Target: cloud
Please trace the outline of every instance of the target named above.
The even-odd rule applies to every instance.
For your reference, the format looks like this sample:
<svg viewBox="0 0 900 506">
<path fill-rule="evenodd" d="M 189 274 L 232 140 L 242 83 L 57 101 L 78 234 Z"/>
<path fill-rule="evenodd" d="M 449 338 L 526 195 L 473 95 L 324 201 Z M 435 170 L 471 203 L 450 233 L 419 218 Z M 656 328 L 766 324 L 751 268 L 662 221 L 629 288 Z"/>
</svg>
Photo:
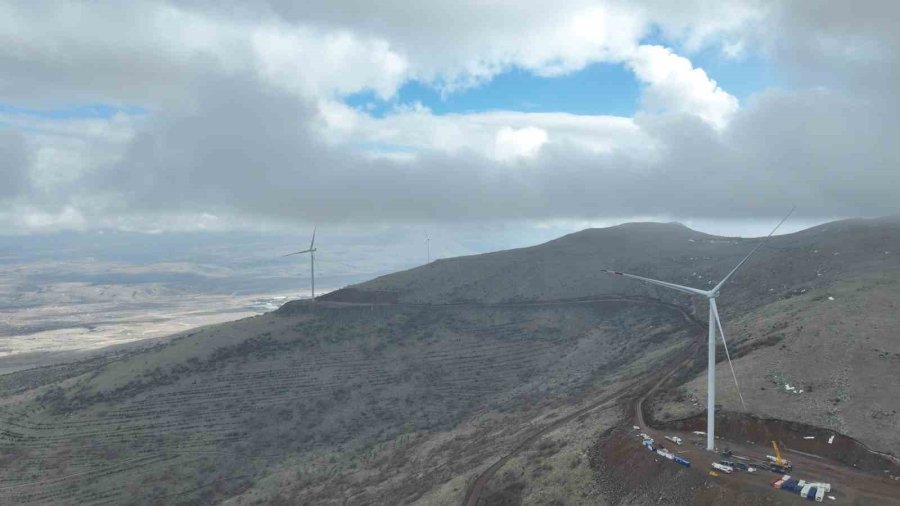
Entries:
<svg viewBox="0 0 900 506">
<path fill-rule="evenodd" d="M 694 68 L 688 59 L 674 54 L 669 48 L 653 45 L 641 45 L 628 60 L 628 65 L 639 79 L 647 84 L 642 97 L 642 103 L 644 110 L 652 112 L 672 112 L 692 114 L 719 128 L 724 127 L 728 120 L 738 109 L 739 105 L 737 99 L 720 88 L 702 69 Z"/>
<path fill-rule="evenodd" d="M 0 221 L 21 228 L 106 226 L 152 228 L 310 222 L 377 222 L 612 219 L 645 216 L 679 219 L 766 217 L 778 215 L 793 202 L 806 218 L 898 213 L 897 152 L 892 142 L 900 132 L 900 104 L 896 92 L 897 35 L 874 3 L 857 13 L 831 1 L 807 16 L 798 2 L 764 3 L 753 1 L 694 2 L 676 9 L 671 2 L 560 2 L 548 10 L 545 2 L 394 2 L 375 10 L 366 2 L 335 0 L 222 6 L 202 1 L 184 3 L 138 2 L 127 5 L 70 3 L 0 4 L 0 91 L 7 100 L 44 106 L 89 100 L 146 107 L 146 116 L 55 120 L 4 117 L 0 145 L 3 152 Z M 418 104 L 402 104 L 379 118 L 346 106 L 341 96 L 365 89 L 387 99 L 412 78 L 447 91 L 479 84 L 514 66 L 541 75 L 560 75 L 599 61 L 627 65 L 643 85 L 641 111 L 635 118 L 499 111 L 437 115 Z M 785 88 L 762 91 L 741 104 L 691 61 L 692 52 L 705 48 L 762 52 L 787 76 Z M 641 43 L 651 33 L 673 46 Z"/>
<path fill-rule="evenodd" d="M 514 129 L 510 127 L 503 127 L 497 132 L 495 140 L 495 150 L 494 154 L 495 158 L 501 161 L 510 161 L 520 158 L 531 158 L 537 155 L 540 149 L 548 140 L 548 136 L 545 130 L 531 126 L 518 129 Z"/>
<path fill-rule="evenodd" d="M 28 183 L 28 153 L 23 136 L 19 132 L 6 129 L 0 129 L 0 182 L 0 200 L 12 198 L 17 196 L 24 191 Z"/>
<path fill-rule="evenodd" d="M 887 133 L 900 131 L 893 117 L 865 126 L 878 111 L 838 94 L 772 92 L 756 98 L 722 130 L 693 115 L 675 112 L 643 116 L 633 125 L 610 129 L 607 150 L 596 150 L 577 142 L 578 136 L 552 123 L 561 119 L 548 114 L 531 123 L 528 114 L 489 117 L 481 128 L 487 140 L 484 148 L 420 149 L 401 159 L 367 156 L 366 148 L 325 140 L 316 127 L 324 116 L 314 101 L 298 101 L 292 93 L 270 89 L 248 79 L 208 80 L 204 96 L 195 109 L 164 115 L 139 127 L 123 158 L 97 174 L 84 196 L 100 195 L 107 204 L 100 212 L 144 216 L 163 211 L 188 215 L 253 216 L 263 220 L 346 223 L 576 219 L 640 216 L 691 218 L 776 217 L 792 204 L 798 204 L 801 217 L 888 214 L 900 211 L 892 196 L 899 188 L 895 170 L 897 158 Z M 449 119 L 418 111 L 404 124 L 385 117 L 384 126 L 397 129 L 398 140 L 424 131 L 457 128 L 464 132 L 471 117 Z M 517 156 L 514 171 L 497 161 L 497 140 L 507 143 L 505 156 Z M 422 143 L 427 146 L 431 134 L 424 133 Z M 429 127 L 431 119 L 441 124 Z"/>
</svg>

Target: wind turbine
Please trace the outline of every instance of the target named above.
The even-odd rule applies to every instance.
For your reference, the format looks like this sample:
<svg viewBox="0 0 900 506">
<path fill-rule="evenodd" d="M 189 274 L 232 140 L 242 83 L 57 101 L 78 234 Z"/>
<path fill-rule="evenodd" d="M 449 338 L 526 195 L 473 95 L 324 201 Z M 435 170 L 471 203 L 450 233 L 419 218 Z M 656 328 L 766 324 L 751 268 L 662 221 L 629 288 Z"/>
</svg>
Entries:
<svg viewBox="0 0 900 506">
<path fill-rule="evenodd" d="M 603 269 L 601 272 L 635 279 L 692 295 L 706 297 L 709 305 L 708 342 L 708 370 L 707 419 L 707 450 L 714 451 L 715 427 L 715 343 L 717 326 L 721 336 L 726 354 L 742 405 L 746 411 L 743 398 L 738 387 L 736 375 L 729 355 L 721 322 L 717 309 L 716 301 L 722 287 L 735 272 L 771 237 L 793 212 L 794 207 L 789 212 L 761 242 L 745 257 L 711 290 L 703 290 L 648 278 L 631 274 Z"/>
<path fill-rule="evenodd" d="M 314 254 L 316 250 L 314 246 L 315 237 L 316 233 L 316 228 L 315 226 L 309 248 L 306 250 L 296 252 L 285 255 L 283 257 L 291 256 L 300 254 L 309 253 L 310 255 L 311 283 L 311 299 L 314 303 L 315 299 L 315 283 Z"/>
<path fill-rule="evenodd" d="M 430 238 L 426 230 L 425 235 L 426 237 L 425 242 L 427 254 L 427 263 L 431 264 L 430 263 Z"/>
</svg>

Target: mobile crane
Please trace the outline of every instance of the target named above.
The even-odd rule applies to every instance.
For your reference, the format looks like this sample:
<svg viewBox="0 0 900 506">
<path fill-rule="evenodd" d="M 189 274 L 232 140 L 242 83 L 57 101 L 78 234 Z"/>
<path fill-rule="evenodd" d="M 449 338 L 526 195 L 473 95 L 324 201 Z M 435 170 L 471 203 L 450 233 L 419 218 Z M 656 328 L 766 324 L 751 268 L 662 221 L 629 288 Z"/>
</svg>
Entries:
<svg viewBox="0 0 900 506">
<path fill-rule="evenodd" d="M 773 472 L 786 473 L 792 470 L 792 463 L 782 457 L 780 450 L 776 442 L 771 441 L 776 456 L 767 455 L 767 457 L 773 464 L 769 467 Z"/>
</svg>

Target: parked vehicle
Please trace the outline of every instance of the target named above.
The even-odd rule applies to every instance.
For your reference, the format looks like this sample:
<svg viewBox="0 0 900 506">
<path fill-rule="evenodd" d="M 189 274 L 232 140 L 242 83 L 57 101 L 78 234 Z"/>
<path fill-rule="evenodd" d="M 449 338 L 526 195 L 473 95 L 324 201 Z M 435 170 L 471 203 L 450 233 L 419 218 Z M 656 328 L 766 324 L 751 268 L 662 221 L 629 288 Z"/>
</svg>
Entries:
<svg viewBox="0 0 900 506">
<path fill-rule="evenodd" d="M 729 474 L 733 472 L 733 468 L 732 467 L 723 465 L 719 463 L 713 462 L 712 467 L 727 474 Z"/>
<path fill-rule="evenodd" d="M 682 465 L 686 467 L 690 467 L 690 462 L 685 459 L 681 458 L 682 457 L 675 456 L 674 459 L 675 462 Z"/>
<path fill-rule="evenodd" d="M 678 445 L 681 445 L 683 440 L 680 437 L 676 436 L 665 436 L 665 440 L 666 439 L 675 443 Z"/>
</svg>

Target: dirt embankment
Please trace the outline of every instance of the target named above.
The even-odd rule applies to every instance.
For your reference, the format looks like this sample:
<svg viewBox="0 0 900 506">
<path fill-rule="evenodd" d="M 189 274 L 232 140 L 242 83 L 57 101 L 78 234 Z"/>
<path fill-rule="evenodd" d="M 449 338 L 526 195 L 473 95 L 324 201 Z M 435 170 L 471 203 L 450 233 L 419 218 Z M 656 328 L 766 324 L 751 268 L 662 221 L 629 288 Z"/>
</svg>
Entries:
<svg viewBox="0 0 900 506">
<path fill-rule="evenodd" d="M 715 482 L 704 474 L 675 464 L 663 458 L 642 449 L 634 435 L 621 428 L 614 428 L 603 434 L 589 452 L 589 464 L 597 473 L 597 479 L 606 499 L 611 505 L 626 504 L 718 505 L 724 504 L 757 505 L 768 505 L 791 504 L 794 497 L 767 490 L 761 492 L 757 489 L 745 490 L 733 484 L 727 487 Z"/>
<path fill-rule="evenodd" d="M 900 464 L 891 458 L 872 451 L 857 440 L 830 430 L 796 422 L 777 419 L 766 419 L 746 414 L 725 411 L 716 413 L 716 433 L 726 439 L 751 442 L 766 447 L 774 440 L 787 452 L 796 451 L 827 458 L 864 471 L 875 473 L 887 472 L 892 475 L 900 475 Z M 684 431 L 706 431 L 706 418 L 705 414 L 664 423 L 650 420 L 650 425 L 654 427 Z M 834 437 L 829 445 L 829 438 Z"/>
</svg>

